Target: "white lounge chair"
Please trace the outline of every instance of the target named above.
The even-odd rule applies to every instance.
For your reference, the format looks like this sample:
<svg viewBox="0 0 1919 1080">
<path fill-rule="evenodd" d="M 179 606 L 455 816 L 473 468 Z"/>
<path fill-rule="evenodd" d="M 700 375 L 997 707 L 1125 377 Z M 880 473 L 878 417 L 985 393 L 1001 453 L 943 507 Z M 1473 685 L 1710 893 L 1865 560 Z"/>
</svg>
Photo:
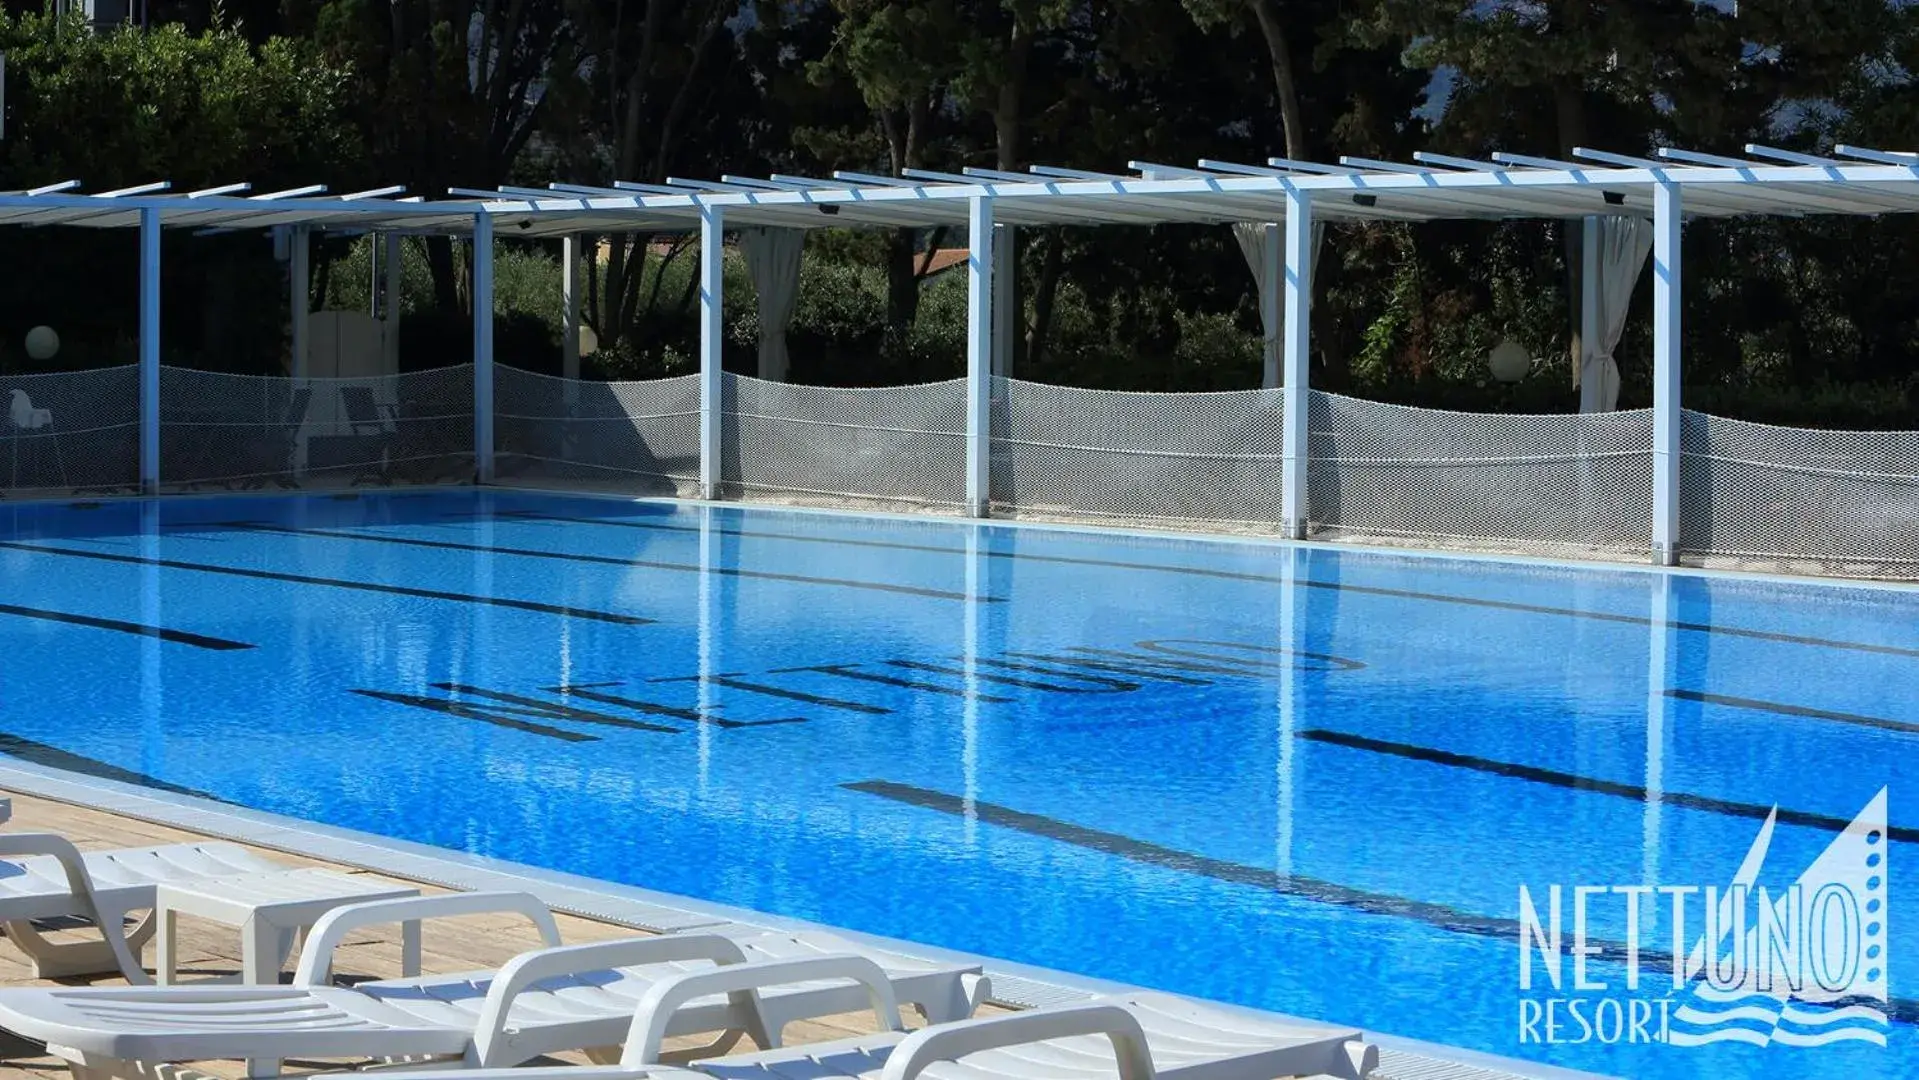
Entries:
<svg viewBox="0 0 1919 1080">
<path fill-rule="evenodd" d="M 152 1077 L 154 1065 L 246 1058 L 250 1075 L 273 1075 L 281 1059 L 451 1057 L 475 1067 L 513 1065 L 543 1054 L 583 1048 L 599 1060 L 613 1059 L 640 1002 L 657 985 L 684 973 L 775 957 L 830 955 L 857 946 L 828 934 L 775 932 L 740 926 L 561 947 L 552 915 L 535 897 L 514 893 L 468 893 L 374 902 L 339 908 L 313 926 L 291 986 L 0 989 L 0 1027 L 45 1043 L 80 1076 Z M 519 955 L 496 972 L 416 977 L 339 986 L 326 984 L 334 950 L 348 932 L 372 924 L 513 911 L 532 919 L 549 947 Z M 717 996 L 693 1003 L 673 1016 L 673 1034 L 762 1032 L 766 1022 L 859 1009 L 866 1003 L 865 992 L 840 980 L 785 986 L 754 998 Z M 988 988 L 978 966 L 941 964 L 881 951 L 863 950 L 895 998 L 914 1004 L 935 1022 L 967 1017 Z"/>
<path fill-rule="evenodd" d="M 1355 1030 L 1290 1022 L 1149 992 L 1105 996 L 1082 1003 L 936 1025 L 912 1033 L 902 1032 L 886 976 L 863 956 L 843 955 L 741 965 L 682 975 L 654 986 L 636 1011 L 619 1065 L 382 1073 L 381 1080 L 784 1080 L 800 1076 L 812 1080 L 1193 1080 L 1274 1080 L 1281 1077 L 1328 1076 L 1361 1080 L 1378 1066 L 1378 1052 Z M 830 978 L 852 980 L 869 1001 L 878 1031 L 873 1034 L 790 1048 L 694 1060 L 683 1068 L 663 1065 L 663 1039 L 677 1031 L 676 1012 L 724 993 L 751 1012 L 769 989 L 803 979 L 809 983 Z M 768 1030 L 766 1045 L 778 1046 L 778 1030 Z M 771 1028 L 776 1018 L 763 1014 L 756 1022 Z"/>
<path fill-rule="evenodd" d="M 81 853 L 69 840 L 52 833 L 0 833 L 0 928 L 31 961 L 36 978 L 56 978 L 118 972 L 136 985 L 151 983 L 138 958 L 154 929 L 151 913 L 157 883 L 199 881 L 217 877 L 286 869 L 231 843 L 203 842 Z M 100 928 L 101 941 L 50 942 L 33 924 L 36 920 L 84 918 Z M 128 914 L 144 910 L 150 913 L 131 933 L 124 929 Z"/>
</svg>

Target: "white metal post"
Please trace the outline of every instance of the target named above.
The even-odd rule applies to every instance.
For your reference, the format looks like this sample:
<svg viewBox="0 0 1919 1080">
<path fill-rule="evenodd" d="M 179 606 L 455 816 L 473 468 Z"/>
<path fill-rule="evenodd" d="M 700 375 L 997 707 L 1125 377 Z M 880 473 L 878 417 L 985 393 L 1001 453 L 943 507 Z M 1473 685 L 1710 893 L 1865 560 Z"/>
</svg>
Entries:
<svg viewBox="0 0 1919 1080">
<path fill-rule="evenodd" d="M 386 232 L 383 237 L 385 253 L 384 259 L 383 312 L 384 322 L 382 339 L 384 360 L 383 370 L 391 374 L 399 371 L 399 330 L 402 314 L 403 280 L 403 236 L 394 232 Z"/>
<path fill-rule="evenodd" d="M 992 373 L 998 377 L 1013 377 L 1014 361 L 1020 317 L 1015 294 L 1017 283 L 1017 245 L 1016 226 L 997 223 L 994 227 L 994 340 Z"/>
<path fill-rule="evenodd" d="M 1307 194 L 1289 188 L 1286 193 L 1283 335 L 1284 401 L 1282 501 L 1283 533 L 1290 538 L 1304 539 L 1308 526 L 1309 354 L 1313 256 L 1314 252 L 1312 210 Z"/>
<path fill-rule="evenodd" d="M 1652 557 L 1657 565 L 1673 565 L 1677 562 L 1680 525 L 1681 439 L 1681 195 L 1678 185 L 1662 181 L 1654 186 L 1653 306 L 1654 310 L 1653 437 L 1653 518 Z"/>
<path fill-rule="evenodd" d="M 580 377 L 580 330 L 581 308 L 580 277 L 581 239 L 578 235 L 568 234 L 562 239 L 562 290 L 563 312 L 562 337 L 562 372 L 565 379 L 576 380 Z M 567 391 L 569 405 L 576 388 L 569 385 Z"/>
<path fill-rule="evenodd" d="M 1260 227 L 1262 271 L 1260 278 L 1262 285 L 1259 302 L 1263 334 L 1261 388 L 1272 389 L 1283 385 L 1281 366 L 1281 304 L 1283 261 L 1281 227 L 1273 222 Z"/>
<path fill-rule="evenodd" d="M 700 254 L 700 472 L 702 497 L 710 500 L 720 498 L 722 481 L 723 301 L 724 216 L 722 208 L 703 202 L 700 207 L 701 221 Z"/>
<path fill-rule="evenodd" d="M 477 483 L 491 483 L 494 478 L 494 305 L 493 224 L 488 213 L 475 214 L 473 237 L 473 264 L 472 297 L 474 328 L 474 409 L 475 475 Z"/>
<path fill-rule="evenodd" d="M 140 467 L 141 489 L 147 495 L 158 495 L 160 479 L 160 315 L 161 211 L 147 208 L 140 211 L 139 222 L 140 285 L 139 292 L 139 349 Z"/>
<path fill-rule="evenodd" d="M 308 328 L 310 305 L 310 228 L 306 225 L 294 225 L 289 233 L 289 293 L 291 352 L 291 375 L 295 378 L 306 378 L 309 370 L 309 350 L 310 342 Z"/>
<path fill-rule="evenodd" d="M 991 444 L 990 415 L 994 317 L 994 243 L 993 200 L 989 197 L 972 197 L 969 204 L 967 418 L 966 500 L 968 515 L 982 519 L 990 514 Z"/>
</svg>

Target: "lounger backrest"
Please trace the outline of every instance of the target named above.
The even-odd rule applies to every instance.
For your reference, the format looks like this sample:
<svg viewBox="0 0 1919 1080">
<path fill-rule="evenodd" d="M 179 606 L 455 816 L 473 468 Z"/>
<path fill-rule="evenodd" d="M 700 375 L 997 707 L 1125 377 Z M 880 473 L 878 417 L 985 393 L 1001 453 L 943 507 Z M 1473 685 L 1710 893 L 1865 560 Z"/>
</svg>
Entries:
<svg viewBox="0 0 1919 1080">
<path fill-rule="evenodd" d="M 0 833 L 0 858 L 17 858 L 31 856 L 50 856 L 58 862 L 65 874 L 76 913 L 95 923 L 125 978 L 134 985 L 147 985 L 152 981 L 126 942 L 123 921 L 126 912 L 101 910 L 91 877 L 78 850 L 71 842 L 54 833 L 15 833 Z"/>
<path fill-rule="evenodd" d="M 879 1030 L 900 1031 L 899 1010 L 888 975 L 874 960 L 851 953 L 823 955 L 809 958 L 752 962 L 683 974 L 654 983 L 639 1003 L 622 1053 L 622 1066 L 658 1065 L 664 1039 L 678 1008 L 699 997 L 726 993 L 736 1010 L 750 1019 L 746 1031 L 763 1050 L 780 1046 L 781 1032 L 769 1028 L 760 1005 L 759 990 L 796 983 L 832 979 L 852 980 L 865 988 Z M 802 1014 L 788 1019 L 810 1019 Z"/>
</svg>

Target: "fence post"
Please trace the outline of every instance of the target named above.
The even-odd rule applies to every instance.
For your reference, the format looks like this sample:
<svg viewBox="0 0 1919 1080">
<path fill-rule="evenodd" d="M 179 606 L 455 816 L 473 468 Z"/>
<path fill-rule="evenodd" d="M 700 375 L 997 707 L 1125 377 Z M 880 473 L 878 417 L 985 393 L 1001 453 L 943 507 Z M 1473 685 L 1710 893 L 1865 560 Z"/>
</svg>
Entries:
<svg viewBox="0 0 1919 1080">
<path fill-rule="evenodd" d="M 1309 520 L 1308 485 L 1309 449 L 1309 357 L 1313 251 L 1312 207 L 1307 194 L 1289 187 L 1286 192 L 1283 335 L 1284 405 L 1282 500 L 1282 530 L 1288 538 L 1303 539 L 1307 534 Z"/>
<path fill-rule="evenodd" d="M 158 494 L 160 481 L 160 312 L 161 212 L 154 208 L 142 208 L 139 217 L 139 406 L 140 424 L 139 463 L 141 492 L 149 496 Z"/>
<path fill-rule="evenodd" d="M 491 483 L 494 478 L 494 309 L 493 224 L 489 215 L 483 212 L 475 215 L 473 239 L 474 399 L 475 474 L 477 483 Z"/>
<path fill-rule="evenodd" d="M 993 370 L 994 322 L 994 246 L 993 199 L 989 196 L 974 196 L 969 203 L 967 406 L 966 506 L 969 516 L 980 518 L 989 517 L 991 490 L 991 381 Z"/>
<path fill-rule="evenodd" d="M 701 217 L 699 298 L 700 302 L 700 491 L 703 498 L 711 500 L 720 498 L 722 478 L 722 406 L 724 226 L 723 208 L 702 201 L 699 208 Z"/>
<path fill-rule="evenodd" d="M 1680 527 L 1681 439 L 1681 195 L 1678 185 L 1662 179 L 1654 188 L 1653 304 L 1654 308 L 1653 437 L 1653 517 L 1652 558 L 1657 565 L 1675 565 L 1678 557 Z"/>
</svg>

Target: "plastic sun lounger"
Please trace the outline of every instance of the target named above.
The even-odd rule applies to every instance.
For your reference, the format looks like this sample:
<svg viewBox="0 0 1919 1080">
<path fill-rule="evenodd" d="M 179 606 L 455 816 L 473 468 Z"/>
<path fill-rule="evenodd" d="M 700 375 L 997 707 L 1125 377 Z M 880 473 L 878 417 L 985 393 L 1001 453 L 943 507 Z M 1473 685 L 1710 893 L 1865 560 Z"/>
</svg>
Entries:
<svg viewBox="0 0 1919 1080">
<path fill-rule="evenodd" d="M 831 955 L 857 946 L 831 935 L 737 926 L 563 946 L 551 913 L 537 898 L 520 893 L 467 893 L 371 902 L 335 909 L 312 927 L 291 986 L 0 989 L 0 1027 L 40 1042 L 69 1063 L 76 1078 L 153 1077 L 159 1065 L 246 1058 L 250 1075 L 273 1075 L 285 1058 L 372 1059 L 451 1058 L 472 1067 L 510 1066 L 553 1051 L 586 1050 L 596 1060 L 614 1060 L 637 1006 L 656 986 L 679 975 L 776 957 Z M 411 977 L 340 986 L 328 985 L 332 953 L 350 930 L 385 923 L 500 912 L 520 913 L 535 923 L 548 947 L 521 954 L 495 972 Z M 789 985 L 756 998 L 712 996 L 675 1013 L 672 1034 L 752 1032 L 795 1018 L 856 1010 L 866 1005 L 865 992 L 840 980 Z M 915 1005 L 935 1023 L 969 1016 L 988 988 L 978 966 L 940 964 L 891 953 L 867 950 L 891 995 Z"/>
<path fill-rule="evenodd" d="M 136 985 L 151 983 L 139 960 L 140 951 L 155 929 L 151 914 L 157 883 L 203 881 L 220 877 L 288 869 L 233 844 L 220 842 L 188 843 L 81 853 L 69 840 L 52 833 L 0 833 L 0 928 L 31 961 L 36 978 L 56 978 L 117 972 Z M 35 920 L 83 918 L 98 926 L 102 940 L 58 943 L 47 940 L 34 925 Z M 150 913 L 131 933 L 123 926 L 128 913 L 144 910 Z"/>
<path fill-rule="evenodd" d="M 381 1080 L 781 1080 L 797 1076 L 815 1080 L 1163 1080 L 1274 1080 L 1281 1077 L 1326 1076 L 1360 1080 L 1378 1066 L 1378 1052 L 1354 1030 L 1267 1018 L 1152 992 L 1111 995 L 1081 1003 L 935 1025 L 909 1034 L 900 1029 L 897 1006 L 884 973 L 865 957 L 845 955 L 765 962 L 685 974 L 656 985 L 637 1008 L 619 1065 L 385 1073 Z M 681 1068 L 662 1064 L 663 1040 L 674 1033 L 679 1009 L 724 993 L 752 1015 L 769 988 L 800 980 L 812 982 L 835 977 L 853 982 L 865 997 L 876 1019 L 876 1033 L 780 1050 L 775 1016 L 757 1014 L 755 1041 L 777 1048 L 726 1057 L 700 1058 Z"/>
</svg>

